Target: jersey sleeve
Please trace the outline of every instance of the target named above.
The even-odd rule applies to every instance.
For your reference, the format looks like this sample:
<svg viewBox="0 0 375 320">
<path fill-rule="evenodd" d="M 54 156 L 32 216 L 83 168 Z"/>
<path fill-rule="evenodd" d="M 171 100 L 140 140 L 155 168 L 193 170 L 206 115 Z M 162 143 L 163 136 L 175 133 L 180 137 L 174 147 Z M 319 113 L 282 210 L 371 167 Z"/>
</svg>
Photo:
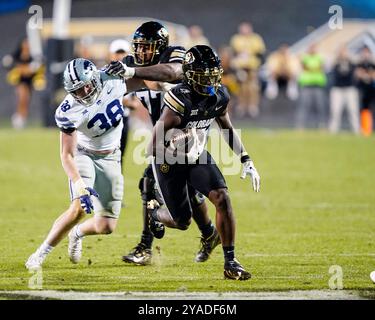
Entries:
<svg viewBox="0 0 375 320">
<path fill-rule="evenodd" d="M 181 98 L 180 98 L 176 95 L 176 91 L 175 88 L 174 88 L 165 93 L 163 101 L 164 106 L 166 106 L 181 116 L 184 116 L 185 112 L 185 105 Z"/>
<path fill-rule="evenodd" d="M 79 121 L 78 114 L 74 113 L 73 109 L 72 111 L 74 101 L 70 100 L 72 99 L 66 98 L 59 106 L 56 110 L 55 115 L 55 121 L 57 126 L 61 131 L 66 132 L 72 132 L 77 129 Z"/>
<path fill-rule="evenodd" d="M 116 86 L 116 90 L 117 90 L 119 96 L 125 96 L 127 93 L 127 88 L 126 83 L 124 79 L 119 79 L 117 80 L 113 80 Z"/>
<path fill-rule="evenodd" d="M 115 76 L 109 75 L 102 70 L 100 70 L 100 78 L 104 86 L 106 82 L 110 81 L 114 83 L 113 84 L 119 92 L 122 92 L 122 95 L 125 95 L 127 91 L 126 83 L 124 79 L 118 76 Z"/>
<path fill-rule="evenodd" d="M 163 54 L 160 59 L 160 63 L 181 63 L 182 65 L 185 55 L 186 51 L 184 47 L 176 46 L 172 46 L 174 47 L 169 47 Z"/>
</svg>

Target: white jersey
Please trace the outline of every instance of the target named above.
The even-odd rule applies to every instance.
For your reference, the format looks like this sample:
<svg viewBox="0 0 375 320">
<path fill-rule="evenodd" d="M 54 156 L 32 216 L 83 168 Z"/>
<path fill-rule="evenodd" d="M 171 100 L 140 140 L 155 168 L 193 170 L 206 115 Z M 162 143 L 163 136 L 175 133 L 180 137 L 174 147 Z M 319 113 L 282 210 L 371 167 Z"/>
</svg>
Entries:
<svg viewBox="0 0 375 320">
<path fill-rule="evenodd" d="M 86 107 L 79 103 L 69 94 L 65 98 L 63 102 L 58 107 L 55 114 L 55 120 L 57 125 L 62 131 L 69 132 L 77 130 L 77 143 L 85 148 L 96 151 L 111 150 L 119 147 L 123 125 L 122 119 L 124 114 L 124 109 L 122 103 L 123 97 L 126 92 L 126 85 L 124 81 L 119 79 L 109 79 L 103 73 L 102 77 L 103 83 L 103 88 L 101 93 L 93 105 Z"/>
</svg>

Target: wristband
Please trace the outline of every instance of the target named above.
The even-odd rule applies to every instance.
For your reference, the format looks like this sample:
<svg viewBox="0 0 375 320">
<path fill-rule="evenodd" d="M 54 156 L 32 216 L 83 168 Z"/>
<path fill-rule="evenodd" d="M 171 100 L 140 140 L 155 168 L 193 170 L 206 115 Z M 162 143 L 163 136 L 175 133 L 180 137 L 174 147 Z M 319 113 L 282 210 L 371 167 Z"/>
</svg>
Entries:
<svg viewBox="0 0 375 320">
<path fill-rule="evenodd" d="M 241 163 L 244 163 L 248 161 L 252 161 L 251 160 L 247 152 L 242 152 L 240 155 L 240 159 Z"/>
<path fill-rule="evenodd" d="M 129 79 L 134 77 L 135 75 L 135 68 L 127 67 L 126 72 L 126 78 Z"/>
</svg>

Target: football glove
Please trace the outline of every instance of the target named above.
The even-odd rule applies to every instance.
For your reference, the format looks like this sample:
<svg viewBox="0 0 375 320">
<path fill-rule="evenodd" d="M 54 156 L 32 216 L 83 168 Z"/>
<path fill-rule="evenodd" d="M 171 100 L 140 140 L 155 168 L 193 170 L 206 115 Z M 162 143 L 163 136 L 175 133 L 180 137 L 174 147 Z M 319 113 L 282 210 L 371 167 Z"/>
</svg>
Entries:
<svg viewBox="0 0 375 320">
<path fill-rule="evenodd" d="M 251 178 L 253 189 L 255 192 L 259 192 L 260 190 L 260 177 L 253 163 L 254 162 L 250 160 L 243 163 L 243 167 L 241 176 L 241 179 L 245 179 L 248 174 Z"/>
<path fill-rule="evenodd" d="M 193 144 L 190 149 L 186 156 L 187 156 L 187 162 L 190 164 L 192 164 L 196 162 L 200 156 L 203 150 L 202 151 L 202 146 L 201 146 L 199 137 L 195 128 L 192 128 L 191 130 L 191 134 L 193 138 Z"/>
<path fill-rule="evenodd" d="M 120 61 L 112 61 L 107 65 L 104 70 L 107 74 L 113 76 L 117 76 L 125 79 L 126 80 L 132 78 L 135 74 L 135 68 L 128 67 L 128 66 Z"/>
<path fill-rule="evenodd" d="M 82 179 L 79 180 L 75 182 L 75 187 L 79 194 L 79 198 L 82 209 L 88 214 L 92 213 L 94 208 L 91 196 L 99 197 L 99 195 L 94 189 L 90 187 L 86 187 Z"/>
<path fill-rule="evenodd" d="M 188 164 L 192 164 L 196 163 L 196 162 L 200 156 L 201 155 L 201 151 L 197 148 L 194 146 L 186 155 L 187 162 Z"/>
</svg>

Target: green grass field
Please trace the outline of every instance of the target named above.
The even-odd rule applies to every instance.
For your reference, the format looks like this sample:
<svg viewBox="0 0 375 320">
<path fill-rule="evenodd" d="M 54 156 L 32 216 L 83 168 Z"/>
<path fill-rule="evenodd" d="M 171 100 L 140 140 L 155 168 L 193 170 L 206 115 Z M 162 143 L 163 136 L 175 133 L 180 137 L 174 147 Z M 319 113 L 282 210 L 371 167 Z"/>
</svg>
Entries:
<svg viewBox="0 0 375 320">
<path fill-rule="evenodd" d="M 144 167 L 132 164 L 132 151 L 136 142 L 130 142 L 125 169 L 125 207 L 122 211 L 117 231 L 109 236 L 94 236 L 85 238 L 82 263 L 72 266 L 67 256 L 67 239 L 60 244 L 46 260 L 43 270 L 43 289 L 54 290 L 99 291 L 178 291 L 183 292 L 206 291 L 222 292 L 229 291 L 259 291 L 327 289 L 330 277 L 329 268 L 334 264 L 342 267 L 344 289 L 361 290 L 373 290 L 375 286 L 370 280 L 369 273 L 375 269 L 375 140 L 345 134 L 333 136 L 322 132 L 265 131 L 243 131 L 244 142 L 254 159 L 262 179 L 262 191 L 258 194 L 252 192 L 249 181 L 240 180 L 238 175 L 226 177 L 235 211 L 237 225 L 236 248 L 237 255 L 242 264 L 251 270 L 253 279 L 243 282 L 223 280 L 223 260 L 221 247 L 217 249 L 205 264 L 193 263 L 194 256 L 199 247 L 199 232 L 194 224 L 186 232 L 168 229 L 164 239 L 155 241 L 154 246 L 160 247 L 160 254 L 155 250 L 154 264 L 145 268 L 122 263 L 121 257 L 139 241 L 141 228 L 141 205 L 137 184 Z M 59 134 L 57 130 L 31 129 L 19 132 L 4 128 L 0 133 L 0 273 L 0 290 L 27 290 L 30 276 L 24 267 L 24 262 L 43 240 L 55 218 L 66 209 L 69 203 L 67 180 L 59 160 Z M 210 215 L 214 218 L 214 211 L 210 206 Z"/>
</svg>

